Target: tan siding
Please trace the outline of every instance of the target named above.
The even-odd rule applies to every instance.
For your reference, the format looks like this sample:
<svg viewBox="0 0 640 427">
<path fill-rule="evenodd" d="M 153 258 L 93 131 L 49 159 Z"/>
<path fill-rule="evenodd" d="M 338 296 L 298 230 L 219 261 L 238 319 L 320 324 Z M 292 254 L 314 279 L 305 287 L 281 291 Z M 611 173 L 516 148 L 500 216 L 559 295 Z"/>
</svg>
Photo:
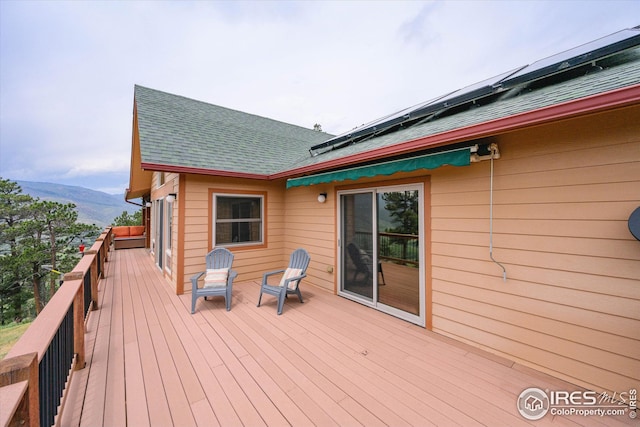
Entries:
<svg viewBox="0 0 640 427">
<path fill-rule="evenodd" d="M 605 390 L 627 390 L 640 381 L 640 244 L 628 231 L 627 218 L 640 203 L 640 115 L 638 107 L 617 115 L 607 114 L 504 135 L 497 139 L 502 157 L 495 161 L 493 256 L 507 268 L 508 280 L 503 282 L 500 267 L 489 260 L 489 161 L 464 168 L 442 168 L 432 174 L 433 330 L 584 386 Z"/>
<path fill-rule="evenodd" d="M 170 235 L 172 255 L 168 264 L 165 264 L 164 274 L 167 279 L 176 292 L 181 293 L 178 284 L 177 273 L 180 269 L 179 264 L 179 247 L 178 243 L 179 237 L 179 214 L 178 212 L 180 200 L 180 175 L 175 173 L 153 172 L 152 181 L 151 200 L 155 200 L 166 197 L 168 194 L 173 193 L 177 194 L 177 201 L 174 203 L 172 215 L 172 235 Z M 151 228 L 148 232 L 152 233 L 151 239 L 155 238 L 154 234 L 155 221 L 158 221 L 155 217 L 155 209 L 151 209 Z"/>
<path fill-rule="evenodd" d="M 512 219 L 501 218 L 497 225 L 503 234 L 523 234 L 523 219 L 526 219 L 526 232 L 534 235 L 568 237 L 585 237 L 599 239 L 621 240 L 628 239 L 629 235 L 627 220 L 621 219 L 609 221 L 603 220 L 598 220 L 598 227 L 594 229 L 592 221 L 586 220 L 572 220 L 562 221 L 545 219 L 541 220 L 526 218 L 520 219 L 516 218 Z M 462 219 L 441 217 L 432 220 L 434 232 L 439 231 L 453 231 L 465 233 L 480 232 L 486 233 L 488 226 L 488 218 L 480 219 L 466 218 Z M 489 238 L 485 234 L 485 239 Z"/>
<path fill-rule="evenodd" d="M 576 255 L 559 252 L 539 252 L 534 249 L 522 250 L 504 249 L 494 243 L 494 256 L 507 263 L 514 265 L 533 267 L 543 266 L 545 269 L 597 275 L 605 277 L 615 277 L 633 279 L 637 279 L 640 268 L 640 261 L 615 258 L 611 253 L 608 258 Z M 464 245 L 441 243 L 433 243 L 434 254 L 472 259 L 481 259 L 489 254 L 486 248 Z M 500 237 L 496 235 L 494 242 Z M 512 274 L 510 277 L 516 278 Z"/>
<path fill-rule="evenodd" d="M 621 247 L 625 249 L 622 254 L 623 257 L 630 257 L 635 260 L 640 260 L 640 251 L 635 251 L 636 241 L 626 240 L 621 242 L 614 240 L 597 239 L 586 237 L 553 236 L 553 235 L 544 236 L 532 234 L 517 235 L 501 232 L 501 246 L 523 250 L 532 250 L 540 252 L 554 252 L 568 253 L 572 252 L 577 255 L 583 255 L 601 257 L 608 257 Z M 477 232 L 463 232 L 439 230 L 433 232 L 432 242 L 472 245 L 486 247 L 488 240 L 486 234 Z M 628 229 L 623 231 L 628 233 Z"/>
<path fill-rule="evenodd" d="M 234 269 L 238 271 L 238 280 L 248 280 L 261 278 L 264 272 L 277 269 L 282 267 L 282 248 L 284 239 L 282 235 L 285 229 L 283 221 L 284 215 L 283 201 L 284 185 L 272 183 L 265 181 L 253 181 L 237 179 L 220 179 L 188 175 L 186 179 L 186 195 L 185 200 L 186 206 L 184 230 L 184 274 L 185 292 L 191 292 L 190 276 L 204 269 L 204 259 L 206 254 L 211 248 L 210 233 L 212 225 L 211 220 L 210 196 L 212 189 L 245 192 L 267 193 L 268 202 L 266 207 L 267 227 L 266 233 L 267 245 L 263 248 L 251 249 L 231 248 L 235 255 L 234 262 Z"/>
<path fill-rule="evenodd" d="M 452 274 L 448 270 L 447 279 L 433 278 L 441 290 L 434 292 L 434 297 L 440 293 L 462 297 L 519 310 L 537 315 L 588 328 L 592 330 L 618 335 L 636 341 L 640 339 L 638 319 L 618 314 L 614 303 L 626 300 L 619 297 L 600 295 L 604 300 L 601 306 L 592 299 L 571 299 L 571 295 L 576 295 L 579 291 L 558 290 L 554 287 L 539 285 L 533 287 L 531 283 L 509 279 L 510 286 L 509 293 L 497 286 L 484 285 L 491 280 L 487 276 L 479 275 L 468 275 L 465 279 L 477 279 L 473 286 L 453 281 L 465 276 L 462 274 Z M 589 317 L 585 317 L 585 311 L 591 312 Z M 441 276 L 441 272 L 437 272 L 436 276 Z"/>
<path fill-rule="evenodd" d="M 290 253 L 297 248 L 301 247 L 307 250 L 311 257 L 307 281 L 328 290 L 333 291 L 335 282 L 334 273 L 327 271 L 332 268 L 335 273 L 335 195 L 332 188 L 328 186 L 311 186 L 288 189 L 286 193 L 286 230 L 284 234 L 286 238 L 284 254 L 287 260 Z M 326 202 L 321 204 L 317 200 L 318 194 L 322 192 L 328 193 Z"/>
</svg>

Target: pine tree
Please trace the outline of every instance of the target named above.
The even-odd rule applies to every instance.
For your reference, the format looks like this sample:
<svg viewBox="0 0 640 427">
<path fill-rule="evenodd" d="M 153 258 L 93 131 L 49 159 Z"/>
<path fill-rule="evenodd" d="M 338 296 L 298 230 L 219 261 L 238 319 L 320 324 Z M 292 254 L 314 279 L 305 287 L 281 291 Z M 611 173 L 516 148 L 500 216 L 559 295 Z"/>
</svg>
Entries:
<svg viewBox="0 0 640 427">
<path fill-rule="evenodd" d="M 36 313 L 40 312 L 46 302 L 52 298 L 56 291 L 56 277 L 50 271 L 70 271 L 77 263 L 80 257 L 77 247 L 84 240 L 95 239 L 99 233 L 98 226 L 79 223 L 75 205 L 35 199 L 22 194 L 22 189 L 14 182 L 0 178 L 0 277 L 2 281 L 0 292 L 2 299 L 0 313 L 0 322 L 19 320 L 25 315 L 24 302 L 33 297 Z"/>
</svg>

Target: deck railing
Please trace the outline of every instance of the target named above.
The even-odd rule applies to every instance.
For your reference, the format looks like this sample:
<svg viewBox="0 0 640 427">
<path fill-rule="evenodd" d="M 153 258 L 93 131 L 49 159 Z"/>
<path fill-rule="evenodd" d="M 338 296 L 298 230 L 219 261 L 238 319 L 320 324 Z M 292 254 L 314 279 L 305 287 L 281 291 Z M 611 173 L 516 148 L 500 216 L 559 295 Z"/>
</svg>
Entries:
<svg viewBox="0 0 640 427">
<path fill-rule="evenodd" d="M 72 272 L 65 274 L 63 284 L 22 336 L 14 345 L 0 364 L 0 427 L 19 425 L 28 426 L 47 426 L 58 425 L 64 406 L 66 396 L 65 392 L 74 371 L 85 367 L 85 324 L 90 312 L 98 308 L 98 281 L 103 277 L 112 239 L 111 228 L 107 228 L 84 254 Z"/>
<path fill-rule="evenodd" d="M 415 265 L 419 265 L 419 235 L 383 232 L 378 232 L 378 258 L 390 261 L 400 264 Z M 359 248 L 371 254 L 372 250 L 372 234 L 369 232 L 355 232 L 355 241 Z"/>
</svg>

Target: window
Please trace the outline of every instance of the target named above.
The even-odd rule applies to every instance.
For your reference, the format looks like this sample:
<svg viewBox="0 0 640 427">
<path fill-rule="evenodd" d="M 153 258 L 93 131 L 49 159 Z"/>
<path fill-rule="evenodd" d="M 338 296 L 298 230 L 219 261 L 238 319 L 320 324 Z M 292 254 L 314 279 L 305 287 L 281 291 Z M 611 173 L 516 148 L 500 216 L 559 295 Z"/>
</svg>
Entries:
<svg viewBox="0 0 640 427">
<path fill-rule="evenodd" d="M 213 194 L 213 201 L 214 222 L 213 239 L 213 246 L 234 246 L 264 244 L 263 232 L 264 228 L 264 196 L 220 194 Z"/>
</svg>

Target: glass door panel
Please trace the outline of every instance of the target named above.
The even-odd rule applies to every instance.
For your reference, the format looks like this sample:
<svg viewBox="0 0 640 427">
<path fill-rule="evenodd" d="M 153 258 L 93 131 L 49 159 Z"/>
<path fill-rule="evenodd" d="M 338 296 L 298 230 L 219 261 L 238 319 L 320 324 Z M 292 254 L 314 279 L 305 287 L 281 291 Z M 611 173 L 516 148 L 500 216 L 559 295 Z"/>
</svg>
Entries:
<svg viewBox="0 0 640 427">
<path fill-rule="evenodd" d="M 374 280 L 372 269 L 374 251 L 373 220 L 373 192 L 346 194 L 341 195 L 341 290 L 362 299 L 372 302 L 374 298 L 373 288 Z"/>
<path fill-rule="evenodd" d="M 420 315 L 420 273 L 419 222 L 419 193 L 416 189 L 408 191 L 382 191 L 377 193 L 377 227 L 378 291 L 378 302 L 414 315 Z"/>
<path fill-rule="evenodd" d="M 423 263 L 424 255 L 420 243 L 424 237 L 420 224 L 423 224 L 423 186 L 418 184 L 399 186 L 392 186 L 340 192 L 338 201 L 340 270 L 339 275 L 339 294 L 343 296 L 420 325 L 424 325 L 425 317 L 425 297 Z"/>
</svg>

